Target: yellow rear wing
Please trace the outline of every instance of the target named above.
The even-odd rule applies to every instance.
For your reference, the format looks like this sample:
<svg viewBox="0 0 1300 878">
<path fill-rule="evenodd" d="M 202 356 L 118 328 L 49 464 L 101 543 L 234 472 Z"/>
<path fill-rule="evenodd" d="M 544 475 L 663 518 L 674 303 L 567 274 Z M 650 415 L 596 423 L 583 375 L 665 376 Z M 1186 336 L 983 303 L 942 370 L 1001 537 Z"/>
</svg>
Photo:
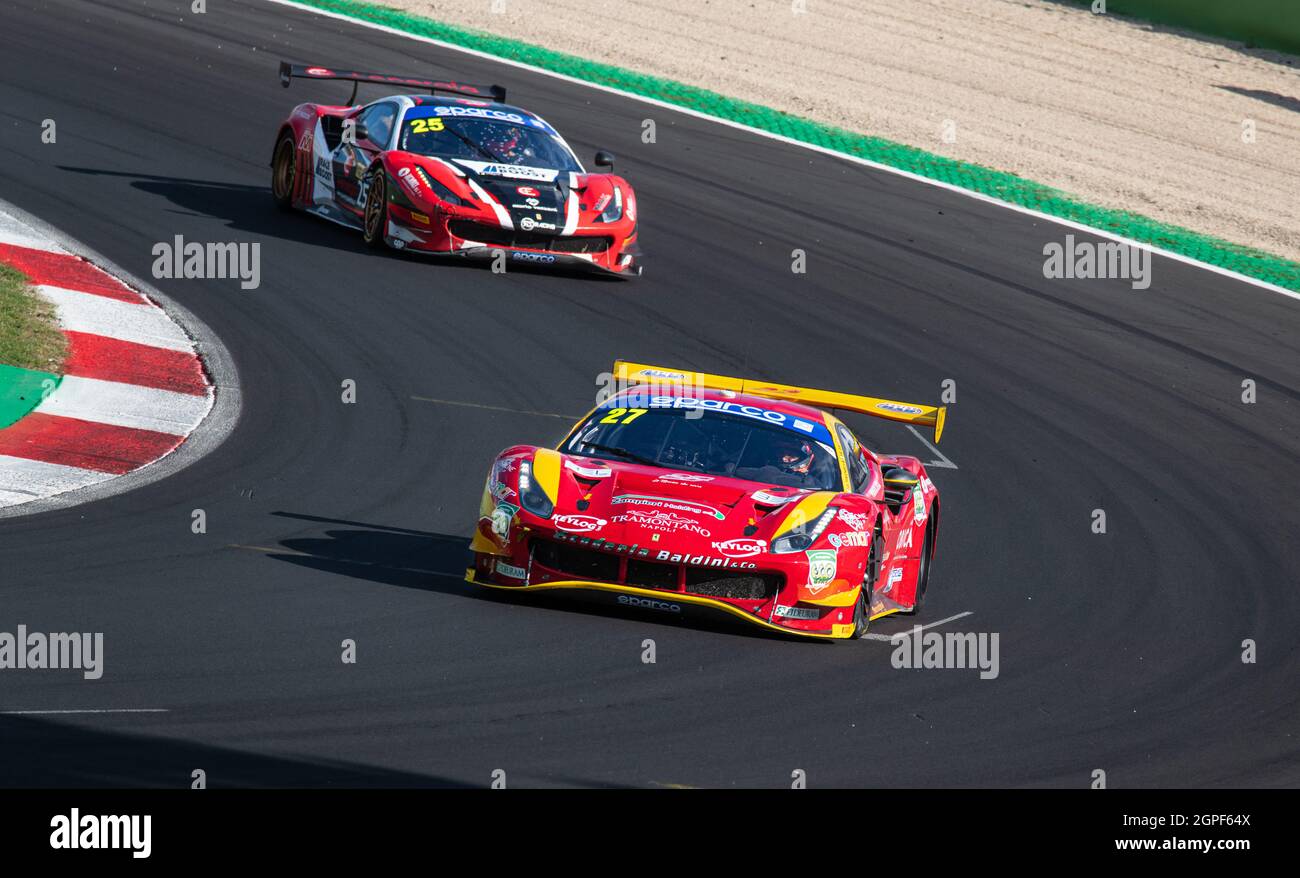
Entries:
<svg viewBox="0 0 1300 878">
<path fill-rule="evenodd" d="M 613 378 L 625 385 L 646 384 L 679 385 L 727 391 L 772 399 L 788 400 L 816 407 L 845 410 L 909 424 L 933 427 L 935 444 L 940 441 L 946 417 L 946 407 L 915 404 L 885 399 L 783 385 L 754 379 L 743 379 L 698 372 L 673 369 L 619 360 L 614 363 Z"/>
</svg>

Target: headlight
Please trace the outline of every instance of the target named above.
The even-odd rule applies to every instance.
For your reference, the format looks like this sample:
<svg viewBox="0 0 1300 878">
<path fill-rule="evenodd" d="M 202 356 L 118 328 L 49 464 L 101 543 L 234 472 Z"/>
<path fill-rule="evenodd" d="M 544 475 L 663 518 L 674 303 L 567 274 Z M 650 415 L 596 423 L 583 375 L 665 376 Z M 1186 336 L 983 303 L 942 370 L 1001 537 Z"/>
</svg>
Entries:
<svg viewBox="0 0 1300 878">
<path fill-rule="evenodd" d="M 811 547 L 830 523 L 838 510 L 833 507 L 829 507 L 810 525 L 806 522 L 801 522 L 773 540 L 771 544 L 771 552 L 781 554 L 803 551 Z"/>
<path fill-rule="evenodd" d="M 621 189 L 615 185 L 613 198 L 597 218 L 597 222 L 606 223 L 618 222 L 623 217 L 623 199 Z"/>
<path fill-rule="evenodd" d="M 554 504 L 532 477 L 532 462 L 526 461 L 520 464 L 520 470 L 518 482 L 518 491 L 521 504 L 525 510 L 541 518 L 548 518 L 554 510 Z"/>
<path fill-rule="evenodd" d="M 462 206 L 468 203 L 453 193 L 444 185 L 429 175 L 424 169 L 417 166 L 415 172 L 423 183 L 440 199 L 453 205 Z"/>
</svg>

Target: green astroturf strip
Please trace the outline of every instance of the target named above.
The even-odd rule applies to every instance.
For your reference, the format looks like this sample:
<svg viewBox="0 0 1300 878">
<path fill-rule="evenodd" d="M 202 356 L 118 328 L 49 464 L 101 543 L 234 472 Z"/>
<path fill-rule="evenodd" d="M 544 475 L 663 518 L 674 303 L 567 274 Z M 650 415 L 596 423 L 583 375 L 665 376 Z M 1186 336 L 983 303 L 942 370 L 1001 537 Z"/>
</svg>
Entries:
<svg viewBox="0 0 1300 878">
<path fill-rule="evenodd" d="M 52 381 L 51 390 L 61 381 L 60 376 L 50 373 L 0 365 L 0 429 L 7 427 L 29 413 L 42 399 L 45 392 L 45 381 Z"/>
</svg>

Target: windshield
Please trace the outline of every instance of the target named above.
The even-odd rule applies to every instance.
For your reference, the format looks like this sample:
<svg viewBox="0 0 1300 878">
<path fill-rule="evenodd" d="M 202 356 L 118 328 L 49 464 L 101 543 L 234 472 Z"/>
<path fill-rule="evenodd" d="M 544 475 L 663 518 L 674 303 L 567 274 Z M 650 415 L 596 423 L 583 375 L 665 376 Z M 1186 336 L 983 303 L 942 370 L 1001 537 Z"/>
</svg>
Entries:
<svg viewBox="0 0 1300 878">
<path fill-rule="evenodd" d="M 535 128 L 516 113 L 501 113 L 509 118 L 497 119 L 434 115 L 415 118 L 407 117 L 400 132 L 397 149 L 418 154 L 569 171 L 580 171 L 580 167 L 572 155 L 557 137 L 540 128 Z"/>
<path fill-rule="evenodd" d="M 595 412 L 564 446 L 564 452 L 697 472 L 807 490 L 839 490 L 840 474 L 833 449 L 814 438 L 785 427 L 771 425 L 757 418 L 703 410 L 693 418 L 687 408 L 626 408 L 606 407 Z"/>
</svg>

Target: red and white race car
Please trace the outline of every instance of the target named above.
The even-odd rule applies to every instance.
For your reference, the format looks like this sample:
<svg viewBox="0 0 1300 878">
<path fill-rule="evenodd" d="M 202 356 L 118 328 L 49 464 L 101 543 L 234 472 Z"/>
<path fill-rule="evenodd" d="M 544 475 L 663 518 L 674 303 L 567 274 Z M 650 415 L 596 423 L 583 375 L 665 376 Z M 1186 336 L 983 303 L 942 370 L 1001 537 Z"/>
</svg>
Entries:
<svg viewBox="0 0 1300 878">
<path fill-rule="evenodd" d="M 537 115 L 505 103 L 504 88 L 375 74 L 280 62 L 280 80 L 286 88 L 293 79 L 340 80 L 427 89 L 429 95 L 392 95 L 364 105 L 299 104 L 279 127 L 272 156 L 272 195 L 283 208 L 303 210 L 362 231 L 367 244 L 428 254 L 507 259 L 516 264 L 577 266 L 625 277 L 639 275 L 636 195 L 626 180 L 611 173 L 588 173 L 559 133 Z M 612 170 L 613 156 L 602 150 L 595 155 L 595 165 Z"/>
<path fill-rule="evenodd" d="M 917 457 L 872 453 L 828 409 L 842 409 L 933 428 L 936 443 L 943 429 L 946 409 L 619 361 L 613 374 L 623 387 L 581 420 L 557 449 L 518 445 L 501 452 L 490 469 L 471 546 L 474 559 L 468 581 L 515 592 L 554 589 L 608 593 L 621 605 L 673 614 L 716 610 L 783 633 L 828 638 L 861 637 L 872 618 L 919 609 L 924 598 L 936 544 L 940 508 L 938 492 Z"/>
</svg>

